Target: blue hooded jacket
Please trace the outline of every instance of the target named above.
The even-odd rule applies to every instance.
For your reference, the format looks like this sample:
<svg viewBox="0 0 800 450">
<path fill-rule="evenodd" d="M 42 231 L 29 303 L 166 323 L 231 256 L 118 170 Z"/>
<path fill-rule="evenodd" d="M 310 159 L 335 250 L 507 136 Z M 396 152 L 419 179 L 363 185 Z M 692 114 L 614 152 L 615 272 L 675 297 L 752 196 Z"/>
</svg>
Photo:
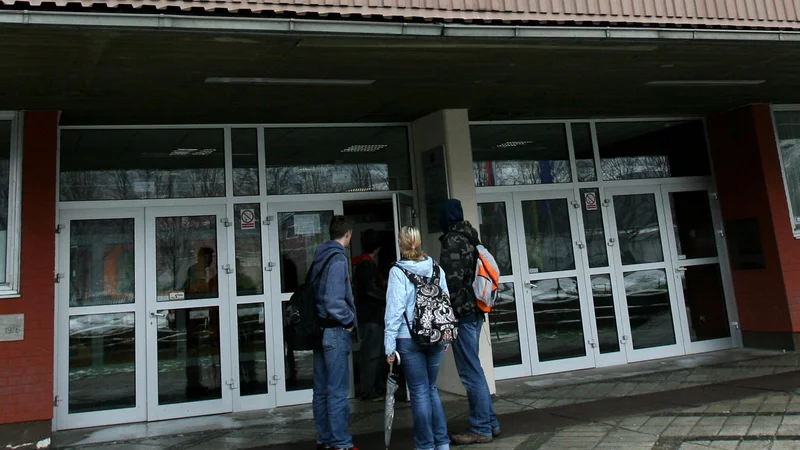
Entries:
<svg viewBox="0 0 800 450">
<path fill-rule="evenodd" d="M 338 241 L 327 241 L 317 247 L 311 275 L 311 280 L 315 279 L 324 264 L 325 260 L 331 255 L 335 255 L 320 278 L 315 282 L 313 287 L 317 303 L 317 311 L 323 327 L 341 326 L 345 327 L 356 326 L 356 313 L 349 272 L 350 262 L 343 246 Z"/>
</svg>

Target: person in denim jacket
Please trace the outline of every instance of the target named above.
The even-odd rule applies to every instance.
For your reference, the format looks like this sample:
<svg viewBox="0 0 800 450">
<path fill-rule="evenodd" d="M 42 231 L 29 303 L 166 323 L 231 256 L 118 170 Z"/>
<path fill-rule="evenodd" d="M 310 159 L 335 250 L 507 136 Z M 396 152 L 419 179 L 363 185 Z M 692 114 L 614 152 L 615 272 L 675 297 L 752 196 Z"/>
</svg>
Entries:
<svg viewBox="0 0 800 450">
<path fill-rule="evenodd" d="M 393 364 L 396 359 L 395 351 L 400 355 L 400 365 L 403 369 L 410 393 L 414 435 L 416 450 L 449 450 L 450 439 L 448 435 L 446 418 L 436 385 L 436 381 L 445 350 L 445 346 L 421 347 L 412 340 L 409 329 L 413 322 L 416 299 L 416 288 L 399 267 L 393 267 L 390 272 L 388 281 L 384 344 L 388 363 Z M 433 277 L 434 261 L 421 251 L 421 236 L 419 230 L 411 227 L 403 227 L 399 233 L 398 240 L 402 258 L 397 264 L 410 272 L 426 277 Z M 440 288 L 447 294 L 448 292 L 444 271 L 440 270 Z"/>
</svg>

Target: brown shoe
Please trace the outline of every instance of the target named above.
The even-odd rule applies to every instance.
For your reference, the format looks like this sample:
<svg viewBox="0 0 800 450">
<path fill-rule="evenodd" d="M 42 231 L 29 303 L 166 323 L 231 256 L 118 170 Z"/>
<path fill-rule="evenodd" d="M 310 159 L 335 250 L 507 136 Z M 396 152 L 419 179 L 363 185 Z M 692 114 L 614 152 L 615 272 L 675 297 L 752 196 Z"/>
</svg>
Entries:
<svg viewBox="0 0 800 450">
<path fill-rule="evenodd" d="M 479 434 L 472 431 L 468 431 L 461 434 L 457 434 L 451 435 L 451 443 L 454 445 L 460 445 L 481 444 L 490 443 L 493 441 L 493 437 L 490 435 L 488 436 Z"/>
</svg>

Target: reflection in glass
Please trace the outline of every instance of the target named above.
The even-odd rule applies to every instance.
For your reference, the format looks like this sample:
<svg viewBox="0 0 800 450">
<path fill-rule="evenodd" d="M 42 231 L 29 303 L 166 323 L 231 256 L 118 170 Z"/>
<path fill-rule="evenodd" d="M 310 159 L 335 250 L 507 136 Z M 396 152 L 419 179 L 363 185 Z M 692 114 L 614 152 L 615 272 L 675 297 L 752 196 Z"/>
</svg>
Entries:
<svg viewBox="0 0 800 450">
<path fill-rule="evenodd" d="M 676 344 L 669 292 L 665 269 L 657 269 L 625 273 L 624 277 L 626 297 L 633 344 L 634 349 L 643 349 Z"/>
<path fill-rule="evenodd" d="M 649 121 L 637 122 L 599 122 L 596 126 L 603 180 L 619 180 L 698 176 L 710 176 L 710 164 L 708 156 L 704 126 L 701 120 L 658 122 Z"/>
<path fill-rule="evenodd" d="M 134 312 L 123 313 L 71 316 L 69 322 L 69 397 L 68 406 L 70 414 L 136 407 L 136 382 L 135 335 Z"/>
<path fill-rule="evenodd" d="M 477 187 L 566 183 L 572 182 L 569 154 L 565 123 L 552 124 L 496 125 L 474 125 L 470 127 L 473 155 L 473 168 L 475 183 Z"/>
<path fill-rule="evenodd" d="M 333 211 L 312 211 L 307 212 L 283 212 L 278 214 L 279 238 L 279 245 L 281 256 L 281 270 L 282 292 L 287 293 L 294 292 L 303 281 L 308 270 L 313 263 L 316 247 L 329 239 L 329 225 L 334 215 Z"/>
<path fill-rule="evenodd" d="M 611 278 L 608 274 L 597 275 L 591 276 L 592 292 L 596 322 L 596 326 L 599 340 L 599 350 L 601 354 L 618 352 L 620 347 L 616 316 L 615 304 Z"/>
<path fill-rule="evenodd" d="M 260 295 L 264 293 L 263 283 L 261 227 L 260 204 L 255 203 L 251 204 L 234 204 L 234 226 L 236 283 L 238 296 Z"/>
<path fill-rule="evenodd" d="M 500 283 L 497 303 L 488 316 L 490 326 L 494 368 L 521 364 L 522 362 L 515 294 L 513 283 Z"/>
<path fill-rule="evenodd" d="M 669 194 L 671 207 L 675 239 L 677 243 L 677 252 L 679 260 L 699 258 L 712 257 L 717 257 L 716 241 L 709 200 L 709 191 L 692 191 L 690 192 L 674 192 Z"/>
<path fill-rule="evenodd" d="M 580 190 L 580 197 L 582 204 L 582 212 L 585 232 L 586 246 L 588 255 L 589 265 L 592 268 L 608 266 L 608 257 L 602 210 L 600 196 L 598 188 L 588 188 Z"/>
<path fill-rule="evenodd" d="M 4 264 L 7 254 L 7 244 L 9 204 L 10 172 L 10 158 L 12 146 L 11 133 L 11 121 L 0 121 L 0 264 Z M 6 270 L 0 266 L 0 283 L 7 283 Z"/>
<path fill-rule="evenodd" d="M 162 217 L 156 218 L 156 265 L 157 301 L 161 302 L 218 297 L 218 280 L 216 258 L 217 247 L 216 224 L 216 215 L 202 216 Z"/>
<path fill-rule="evenodd" d="M 160 405 L 202 401 L 222 398 L 220 356 L 219 307 L 201 307 L 188 309 L 162 310 L 158 313 L 166 313 L 166 317 L 158 317 L 157 322 L 158 364 L 158 400 Z"/>
<path fill-rule="evenodd" d="M 569 207 L 567 199 L 548 199 L 544 200 L 522 201 L 522 209 L 529 274 L 536 273 L 569 270 L 575 269 L 574 253 L 572 240 Z"/>
<path fill-rule="evenodd" d="M 302 351 L 294 350 L 291 345 L 291 340 L 285 339 L 284 347 L 286 390 L 291 391 L 305 390 L 313 388 L 313 351 Z M 288 302 L 282 302 L 283 320 L 285 326 L 288 322 L 288 313 L 287 315 Z"/>
<path fill-rule="evenodd" d="M 693 342 L 731 337 L 724 290 L 719 265 L 714 263 L 709 265 L 687 266 L 681 276 L 681 280 L 689 323 L 691 340 Z"/>
<path fill-rule="evenodd" d="M 182 198 L 221 197 L 225 195 L 225 176 L 224 137 L 222 129 L 72 129 L 60 131 L 60 201 L 114 200 Z"/>
<path fill-rule="evenodd" d="M 533 301 L 534 317 L 538 349 L 539 361 L 543 362 L 585 356 L 586 352 L 582 317 L 577 278 L 564 278 L 534 281 L 530 285 Z"/>
<path fill-rule="evenodd" d="M 109 219 L 75 220 L 70 222 L 70 307 L 77 307 L 133 303 L 135 299 L 134 219 Z"/>
<path fill-rule="evenodd" d="M 235 196 L 259 195 L 259 179 L 258 148 L 257 129 L 245 129 L 231 128 L 233 179 L 233 192 Z"/>
<path fill-rule="evenodd" d="M 588 123 L 571 123 L 573 146 L 575 154 L 577 170 L 577 177 L 579 182 L 597 181 L 597 177 L 595 168 L 594 151 L 590 126 Z"/>
<path fill-rule="evenodd" d="M 411 188 L 408 136 L 407 127 L 373 127 L 339 128 L 269 128 L 265 130 L 267 193 L 273 195 L 402 190 Z"/>
<path fill-rule="evenodd" d="M 614 205 L 620 254 L 624 265 L 651 263 L 663 261 L 663 251 L 655 195 L 651 194 L 636 194 L 634 195 L 620 195 L 614 196 Z"/>
<path fill-rule="evenodd" d="M 783 172 L 783 177 L 793 215 L 792 220 L 795 230 L 800 229 L 800 111 L 773 111 L 774 120 L 778 141 L 778 147 L 781 157 Z"/>
<path fill-rule="evenodd" d="M 265 322 L 265 311 L 263 303 L 238 305 L 237 317 L 238 325 L 238 338 L 240 387 L 242 396 L 264 394 L 268 393 Z"/>
<path fill-rule="evenodd" d="M 512 275 L 512 264 L 510 252 L 506 207 L 505 202 L 493 202 L 491 203 L 481 203 L 478 205 L 479 211 L 480 234 L 482 242 L 494 257 L 498 265 L 501 275 Z"/>
</svg>

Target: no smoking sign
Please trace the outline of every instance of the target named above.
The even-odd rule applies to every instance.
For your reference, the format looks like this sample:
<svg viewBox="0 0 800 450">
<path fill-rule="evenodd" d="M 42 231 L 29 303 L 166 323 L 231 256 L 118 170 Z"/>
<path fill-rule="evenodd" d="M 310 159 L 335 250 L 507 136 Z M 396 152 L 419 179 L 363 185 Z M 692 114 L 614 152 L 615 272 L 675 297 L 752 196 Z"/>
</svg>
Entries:
<svg viewBox="0 0 800 450">
<path fill-rule="evenodd" d="M 252 209 L 243 209 L 240 214 L 241 224 L 241 229 L 245 230 L 250 229 L 255 229 L 255 211 Z"/>
<path fill-rule="evenodd" d="M 584 194 L 585 209 L 588 211 L 593 211 L 598 209 L 597 202 L 597 194 L 594 192 L 588 192 Z"/>
</svg>

